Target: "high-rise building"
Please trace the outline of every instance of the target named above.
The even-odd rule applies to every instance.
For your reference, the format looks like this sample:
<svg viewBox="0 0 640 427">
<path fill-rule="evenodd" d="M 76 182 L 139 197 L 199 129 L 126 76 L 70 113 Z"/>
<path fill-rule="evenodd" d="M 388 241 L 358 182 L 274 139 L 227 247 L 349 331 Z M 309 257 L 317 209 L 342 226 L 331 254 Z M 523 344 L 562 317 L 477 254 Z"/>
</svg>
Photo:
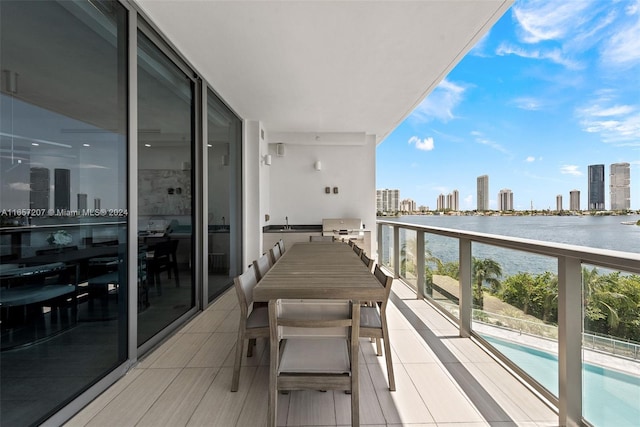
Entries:
<svg viewBox="0 0 640 427">
<path fill-rule="evenodd" d="M 610 165 L 610 174 L 609 178 L 610 186 L 610 210 L 630 210 L 630 163 L 615 163 Z"/>
<path fill-rule="evenodd" d="M 416 210 L 416 203 L 414 200 L 410 199 L 405 199 L 401 201 L 400 206 L 400 211 L 405 212 L 415 212 Z"/>
<path fill-rule="evenodd" d="M 589 165 L 588 170 L 588 209 L 593 210 L 600 211 L 605 209 L 604 171 L 604 164 L 599 164 L 597 165 Z"/>
<path fill-rule="evenodd" d="M 489 179 L 488 175 L 484 175 L 477 177 L 477 211 L 485 211 L 489 210 Z"/>
<path fill-rule="evenodd" d="M 458 190 L 453 190 L 453 192 L 447 195 L 447 209 L 455 212 L 459 211 L 459 194 Z"/>
<path fill-rule="evenodd" d="M 571 211 L 580 211 L 580 191 L 578 190 L 574 190 L 570 191 L 570 205 L 569 207 Z"/>
<path fill-rule="evenodd" d="M 396 212 L 400 210 L 400 190 L 396 189 L 383 189 L 381 190 L 376 190 L 376 199 L 377 211 L 382 212 Z"/>
<path fill-rule="evenodd" d="M 560 212 L 561 211 L 563 210 L 563 198 L 561 194 L 560 194 L 556 196 L 556 211 Z"/>
<path fill-rule="evenodd" d="M 513 211 L 513 192 L 509 189 L 501 189 L 498 195 L 498 211 Z"/>
<path fill-rule="evenodd" d="M 444 211 L 446 208 L 446 200 L 445 195 L 441 193 L 438 197 L 437 200 L 437 211 Z"/>
</svg>

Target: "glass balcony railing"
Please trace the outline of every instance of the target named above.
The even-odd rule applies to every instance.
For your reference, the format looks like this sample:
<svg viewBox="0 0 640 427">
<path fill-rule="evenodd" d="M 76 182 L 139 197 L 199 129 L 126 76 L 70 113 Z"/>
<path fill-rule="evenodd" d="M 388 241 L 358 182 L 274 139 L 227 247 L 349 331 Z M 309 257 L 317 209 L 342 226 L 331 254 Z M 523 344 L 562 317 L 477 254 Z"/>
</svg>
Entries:
<svg viewBox="0 0 640 427">
<path fill-rule="evenodd" d="M 519 376 L 558 408 L 560 426 L 585 422 L 595 426 L 633 426 L 640 417 L 640 329 L 638 325 L 640 300 L 640 254 L 597 249 L 571 245 L 379 220 L 378 225 L 378 247 L 379 261 L 416 291 L 417 298 L 426 298 L 459 325 L 460 336 L 473 336 L 514 370 Z"/>
</svg>

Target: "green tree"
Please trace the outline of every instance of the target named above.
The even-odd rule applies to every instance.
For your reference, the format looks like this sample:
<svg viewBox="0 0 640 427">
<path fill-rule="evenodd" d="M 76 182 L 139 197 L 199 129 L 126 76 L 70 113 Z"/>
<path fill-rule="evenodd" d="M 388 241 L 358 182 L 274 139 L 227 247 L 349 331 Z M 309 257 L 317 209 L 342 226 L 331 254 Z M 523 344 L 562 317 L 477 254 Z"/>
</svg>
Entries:
<svg viewBox="0 0 640 427">
<path fill-rule="evenodd" d="M 500 288 L 500 278 L 502 275 L 502 270 L 500 264 L 490 258 L 484 259 L 473 258 L 472 273 L 472 277 L 475 284 L 473 291 L 473 304 L 483 309 L 484 293 L 484 285 L 487 284 L 490 286 L 491 290 L 497 292 Z"/>
</svg>

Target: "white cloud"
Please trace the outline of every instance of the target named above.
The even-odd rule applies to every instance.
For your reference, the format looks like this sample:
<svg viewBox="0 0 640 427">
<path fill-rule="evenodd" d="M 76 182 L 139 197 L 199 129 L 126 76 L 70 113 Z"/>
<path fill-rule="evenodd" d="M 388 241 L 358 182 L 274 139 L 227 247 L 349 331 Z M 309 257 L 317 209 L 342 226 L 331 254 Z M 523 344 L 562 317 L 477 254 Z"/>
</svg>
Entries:
<svg viewBox="0 0 640 427">
<path fill-rule="evenodd" d="M 533 111 L 540 110 L 544 108 L 543 102 L 541 100 L 531 97 L 520 97 L 513 100 L 513 101 L 517 108 L 525 110 Z"/>
<path fill-rule="evenodd" d="M 475 137 L 475 141 L 479 144 L 486 145 L 496 150 L 506 154 L 509 154 L 508 150 L 506 149 L 498 143 L 490 139 L 485 137 L 481 132 L 475 131 L 471 131 L 471 135 Z"/>
<path fill-rule="evenodd" d="M 557 2 L 545 0 L 530 0 L 520 2 L 512 7 L 513 16 L 519 24 L 521 29 L 520 38 L 527 43 L 536 43 L 548 40 L 559 40 L 573 33 L 583 25 L 585 20 L 584 14 L 590 11 L 591 7 L 597 1 L 591 0 L 577 0 L 562 2 Z"/>
<path fill-rule="evenodd" d="M 563 165 L 560 169 L 561 174 L 565 174 L 577 176 L 582 176 L 582 172 L 579 170 L 579 166 L 575 165 Z"/>
<path fill-rule="evenodd" d="M 569 69 L 581 69 L 585 67 L 579 62 L 570 59 L 565 56 L 561 50 L 557 48 L 544 50 L 540 49 L 526 49 L 522 47 L 511 45 L 503 42 L 496 50 L 496 54 L 500 56 L 510 55 L 514 55 L 530 59 L 548 60 L 552 62 L 563 66 Z"/>
<path fill-rule="evenodd" d="M 640 16 L 638 16 L 634 22 L 621 27 L 616 26 L 612 27 L 617 31 L 610 36 L 604 43 L 602 49 L 602 60 L 604 64 L 609 65 L 630 66 L 640 62 Z M 639 15 L 636 9 L 635 15 Z"/>
<path fill-rule="evenodd" d="M 430 151 L 434 149 L 434 141 L 432 137 L 429 137 L 424 139 L 420 139 L 420 138 L 416 136 L 412 136 L 407 143 L 411 144 L 415 144 L 416 148 L 420 150 L 426 151 Z"/>
<path fill-rule="evenodd" d="M 576 114 L 584 131 L 590 133 L 598 133 L 604 143 L 612 143 L 619 146 L 640 146 L 640 112 L 637 106 L 616 103 L 616 92 L 609 90 L 602 90 L 597 93 L 597 98 L 587 101 L 587 106 L 576 110 Z"/>
<path fill-rule="evenodd" d="M 453 112 L 454 108 L 457 107 L 462 100 L 465 89 L 464 87 L 453 83 L 445 79 L 427 96 L 413 112 L 411 117 L 422 122 L 426 122 L 435 119 L 446 122 L 456 117 Z"/>
<path fill-rule="evenodd" d="M 535 157 L 531 156 L 529 156 L 526 158 L 526 162 L 533 162 L 535 161 Z"/>
</svg>

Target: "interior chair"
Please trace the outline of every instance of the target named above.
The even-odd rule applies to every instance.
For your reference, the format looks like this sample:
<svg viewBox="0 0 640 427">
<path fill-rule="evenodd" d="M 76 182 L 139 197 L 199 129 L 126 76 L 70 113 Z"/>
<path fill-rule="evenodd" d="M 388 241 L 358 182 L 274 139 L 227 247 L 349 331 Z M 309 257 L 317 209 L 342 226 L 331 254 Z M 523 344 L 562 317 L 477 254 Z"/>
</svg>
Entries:
<svg viewBox="0 0 640 427">
<path fill-rule="evenodd" d="M 281 254 L 284 254 L 285 252 L 285 244 L 283 239 L 278 239 L 280 240 L 276 243 L 280 246 L 279 247 Z"/>
<path fill-rule="evenodd" d="M 359 258 L 364 250 L 354 244 L 352 247 L 354 252 L 356 253 Z"/>
<path fill-rule="evenodd" d="M 360 257 L 363 263 L 366 265 L 370 272 L 372 269 L 374 264 L 374 260 L 366 255 L 364 251 L 362 251 Z"/>
<path fill-rule="evenodd" d="M 332 236 L 310 236 L 309 240 L 311 241 L 309 242 L 332 242 L 334 241 L 334 237 Z"/>
<path fill-rule="evenodd" d="M 359 301 L 350 302 L 346 301 L 338 302 L 339 312 L 324 310 L 287 310 L 285 304 L 287 300 L 271 300 L 269 304 L 270 344 L 270 366 L 268 426 L 276 427 L 278 392 L 298 390 L 344 390 L 351 393 L 351 426 L 359 426 L 359 400 L 358 369 L 360 305 Z"/>
<path fill-rule="evenodd" d="M 244 273 L 234 278 L 234 284 L 238 298 L 241 312 L 237 338 L 235 359 L 231 390 L 233 392 L 238 390 L 240 372 L 245 340 L 249 340 L 247 352 L 247 357 L 253 356 L 253 347 L 256 338 L 269 338 L 269 329 L 268 306 L 259 307 L 253 306 L 253 290 L 258 282 L 255 269 L 252 264 Z"/>
<path fill-rule="evenodd" d="M 348 240 L 348 243 L 350 247 L 353 247 L 355 243 L 354 242 L 353 240 Z"/>
<path fill-rule="evenodd" d="M 271 260 L 269 255 L 265 253 L 258 259 L 253 261 L 253 265 L 255 270 L 258 282 L 259 282 L 270 269 L 272 265 Z"/>
<path fill-rule="evenodd" d="M 365 306 L 361 307 L 360 327 L 359 332 L 361 337 L 368 338 L 372 338 L 376 340 L 377 355 L 382 356 L 382 350 L 380 340 L 384 340 L 384 350 L 387 368 L 389 387 L 390 391 L 395 391 L 395 383 L 389 337 L 389 332 L 387 324 L 386 311 L 393 279 L 393 277 L 386 275 L 377 264 L 374 269 L 374 275 L 385 288 L 385 296 L 383 301 L 379 301 L 371 307 Z"/>
<path fill-rule="evenodd" d="M 270 250 L 270 255 L 272 264 L 275 264 L 277 261 L 282 255 L 279 244 L 276 243 Z"/>
<path fill-rule="evenodd" d="M 147 265 L 149 272 L 148 276 L 150 284 L 156 287 L 158 295 L 162 294 L 160 274 L 162 272 L 167 272 L 169 278 L 171 278 L 171 274 L 173 270 L 176 286 L 179 286 L 178 268 L 176 258 L 177 246 L 179 242 L 176 238 L 175 240 L 164 240 L 156 243 L 149 249 L 153 249 L 153 257 L 147 260 Z"/>
</svg>

